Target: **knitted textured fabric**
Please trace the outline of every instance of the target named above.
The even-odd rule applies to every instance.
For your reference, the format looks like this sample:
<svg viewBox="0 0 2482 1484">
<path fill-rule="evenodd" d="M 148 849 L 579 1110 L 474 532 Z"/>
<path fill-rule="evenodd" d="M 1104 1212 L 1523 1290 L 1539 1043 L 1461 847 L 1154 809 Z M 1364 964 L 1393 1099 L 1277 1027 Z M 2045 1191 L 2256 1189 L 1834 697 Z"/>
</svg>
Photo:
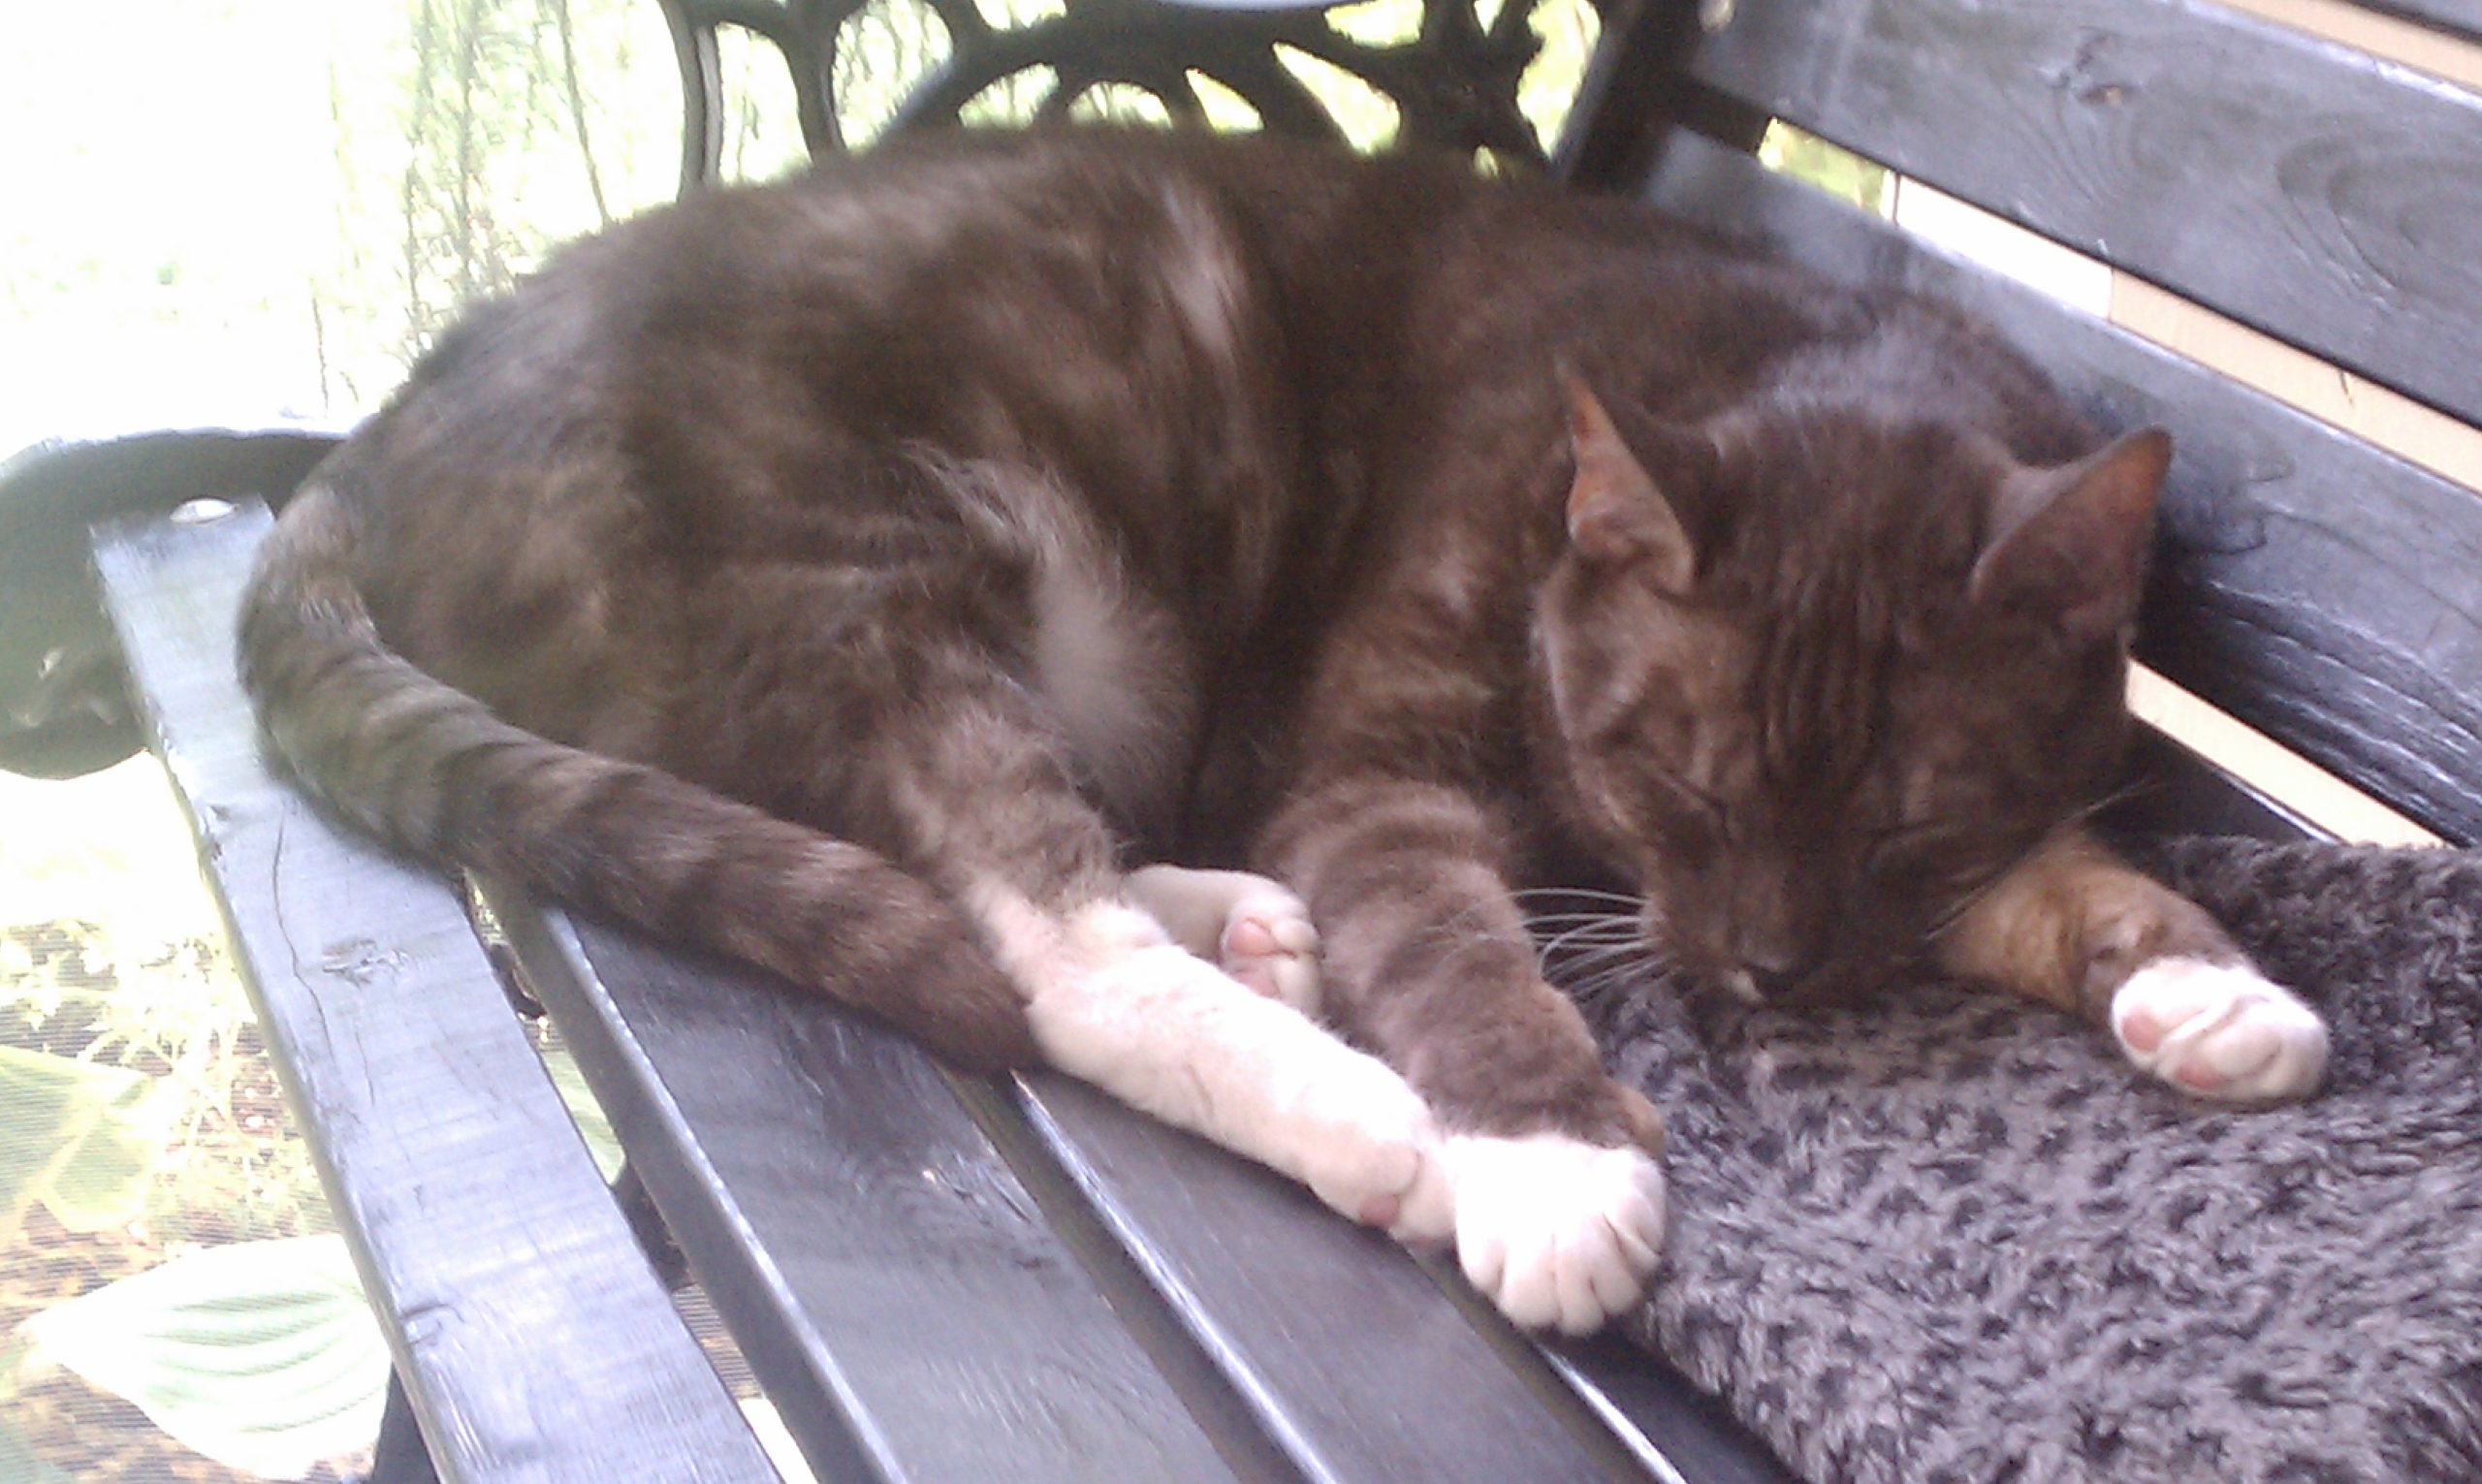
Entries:
<svg viewBox="0 0 2482 1484">
<path fill-rule="evenodd" d="M 1620 1075 L 1645 1089 L 1669 1119 L 1672 1235 L 1652 1295 L 1625 1327 L 1704 1387 L 1810 1480 L 1862 1483 L 2151 1484 L 2155 1481 L 2482 1481 L 2482 854 L 2191 839 L 2167 846 L 2154 868 L 2227 923 L 2269 973 L 2321 1008 L 2334 1032 L 2328 1088 L 2302 1106 L 2232 1113 L 2189 1099 L 2134 1072 L 2097 1030 L 1989 995 L 1935 986 L 1894 1004 L 1830 1012 L 1742 1011 L 1656 983 L 1589 1003 Z"/>
</svg>

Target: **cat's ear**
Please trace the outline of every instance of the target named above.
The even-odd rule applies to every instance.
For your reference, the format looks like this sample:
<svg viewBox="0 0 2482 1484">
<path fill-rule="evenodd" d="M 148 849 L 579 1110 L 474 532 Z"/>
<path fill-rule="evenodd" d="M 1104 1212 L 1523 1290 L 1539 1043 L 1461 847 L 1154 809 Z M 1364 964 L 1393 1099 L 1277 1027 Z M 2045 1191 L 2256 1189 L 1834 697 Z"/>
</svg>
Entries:
<svg viewBox="0 0 2482 1484">
<path fill-rule="evenodd" d="M 1639 563 L 1660 590 L 1678 596 L 1689 592 L 1698 565 L 1696 548 L 1648 459 L 1624 439 L 1605 406 L 1581 378 L 1564 365 L 1557 370 L 1565 403 L 1575 470 L 1567 503 L 1567 523 L 1572 547 L 1584 561 L 1601 564 Z M 1695 450 L 1664 447 L 1652 451 L 1665 475 L 1675 478 L 1696 462 Z M 1649 431 L 1641 437 L 1668 444 L 1673 435 Z"/>
<path fill-rule="evenodd" d="M 2154 515 L 2172 455 L 2171 435 L 2158 427 L 2129 433 L 2081 461 L 2055 469 L 2023 469 L 2009 476 L 1994 513 L 1994 533 L 1973 569 L 1967 591 L 1976 606 L 2040 616 L 2055 625 L 2072 642 L 2090 643 L 2117 635 L 2134 616 L 2154 526 Z"/>
</svg>

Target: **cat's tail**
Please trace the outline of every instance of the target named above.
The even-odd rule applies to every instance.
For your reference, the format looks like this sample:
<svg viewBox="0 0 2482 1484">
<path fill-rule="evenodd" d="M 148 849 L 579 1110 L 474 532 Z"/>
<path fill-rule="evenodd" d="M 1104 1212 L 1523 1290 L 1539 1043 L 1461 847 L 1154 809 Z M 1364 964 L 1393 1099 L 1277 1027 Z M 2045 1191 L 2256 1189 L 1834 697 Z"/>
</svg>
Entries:
<svg viewBox="0 0 2482 1484">
<path fill-rule="evenodd" d="M 386 646 L 350 573 L 359 521 L 335 491 L 315 482 L 291 500 L 264 549 L 242 603 L 239 639 L 241 675 L 264 728 L 298 777 L 339 812 L 388 841 L 437 860 L 479 869 L 541 895 L 762 966 L 888 1020 L 958 1062 L 980 1068 L 1031 1065 L 1038 1058 L 1021 1001 L 955 908 L 928 886 L 874 853 L 769 815 L 659 770 L 555 742 L 503 721 L 478 700 L 431 677 Z"/>
</svg>

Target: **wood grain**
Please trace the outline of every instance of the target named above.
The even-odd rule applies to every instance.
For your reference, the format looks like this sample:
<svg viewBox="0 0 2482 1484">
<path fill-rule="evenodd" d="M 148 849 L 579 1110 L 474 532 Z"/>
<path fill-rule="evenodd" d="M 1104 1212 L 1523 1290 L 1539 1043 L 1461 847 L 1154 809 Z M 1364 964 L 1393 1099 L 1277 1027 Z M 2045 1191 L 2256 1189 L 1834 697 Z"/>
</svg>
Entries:
<svg viewBox="0 0 2482 1484">
<path fill-rule="evenodd" d="M 1148 1295 L 1105 1294 L 926 1054 L 904 1038 L 749 969 L 655 948 L 613 927 L 550 914 L 488 882 L 484 888 L 532 988 L 553 1015 L 690 1265 L 821 1479 L 1026 1480 L 1284 1478 L 1289 1474 L 1212 1374 L 1193 1358 L 1151 1355 L 1114 1310 Z"/>
<path fill-rule="evenodd" d="M 1090 1088 L 1054 1075 L 1025 1078 L 1019 1096 L 1033 1129 L 1306 1478 L 1317 1480 L 1535 1481 L 1643 1478 L 1641 1468 L 1578 1400 L 1561 1390 L 1523 1339 L 1448 1276 L 1444 1280 L 1471 1302 L 1450 1304 L 1432 1278 L 1384 1236 L 1342 1221 L 1297 1185 L 1126 1109 Z"/>
<path fill-rule="evenodd" d="M 2482 97 L 2345 48 L 2197 0 L 1742 0 L 1734 19 L 1697 55 L 1696 74 L 1709 85 L 2469 422 L 2482 420 L 2482 380 L 2472 369 L 2482 335 Z"/>
<path fill-rule="evenodd" d="M 777 1477 L 641 1255 L 450 890 L 439 878 L 333 831 L 262 765 L 255 727 L 234 673 L 232 633 L 239 591 L 270 518 L 254 504 L 213 522 L 185 526 L 153 521 L 108 531 L 95 551 L 105 593 L 149 724 L 192 821 L 270 1052 L 444 1479 L 602 1483 L 628 1476 L 754 1484 Z"/>
<path fill-rule="evenodd" d="M 1761 235 L 1814 268 L 1848 282 L 1901 284 L 1944 296 L 1992 320 L 2108 427 L 2162 423 L 2179 442 L 2153 581 L 2140 625 L 2140 654 L 2167 677 L 2456 842 L 2482 841 L 2482 499 L 2217 375 L 1987 272 L 1943 256 L 1733 151 L 1682 135 L 1648 186 L 1654 200 L 1697 220 Z"/>
</svg>

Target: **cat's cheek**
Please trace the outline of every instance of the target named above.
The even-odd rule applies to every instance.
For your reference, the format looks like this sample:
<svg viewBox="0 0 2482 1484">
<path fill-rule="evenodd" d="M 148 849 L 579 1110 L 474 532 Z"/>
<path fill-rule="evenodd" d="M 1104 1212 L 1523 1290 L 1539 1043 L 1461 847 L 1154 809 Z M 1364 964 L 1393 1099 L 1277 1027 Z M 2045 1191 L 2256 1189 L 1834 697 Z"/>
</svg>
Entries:
<svg viewBox="0 0 2482 1484">
<path fill-rule="evenodd" d="M 2312 1008 L 2246 965 L 2168 957 L 2143 964 L 2114 995 L 2110 1019 L 2115 1035 L 2130 1058 L 2155 1075 L 2200 1096 L 2242 1104 L 2304 1097 L 2323 1080 L 2328 1058 L 2328 1029 Z"/>
<path fill-rule="evenodd" d="M 1446 1141 L 1444 1154 L 1454 1194 L 1456 1248 L 1465 1277 L 1517 1325 L 1584 1336 L 1639 1301 L 1663 1246 L 1666 1212 L 1665 1185 L 1659 1166 L 1639 1149 L 1601 1147 L 1561 1135 L 1540 1134 L 1514 1138 L 1456 1134 Z"/>
</svg>

